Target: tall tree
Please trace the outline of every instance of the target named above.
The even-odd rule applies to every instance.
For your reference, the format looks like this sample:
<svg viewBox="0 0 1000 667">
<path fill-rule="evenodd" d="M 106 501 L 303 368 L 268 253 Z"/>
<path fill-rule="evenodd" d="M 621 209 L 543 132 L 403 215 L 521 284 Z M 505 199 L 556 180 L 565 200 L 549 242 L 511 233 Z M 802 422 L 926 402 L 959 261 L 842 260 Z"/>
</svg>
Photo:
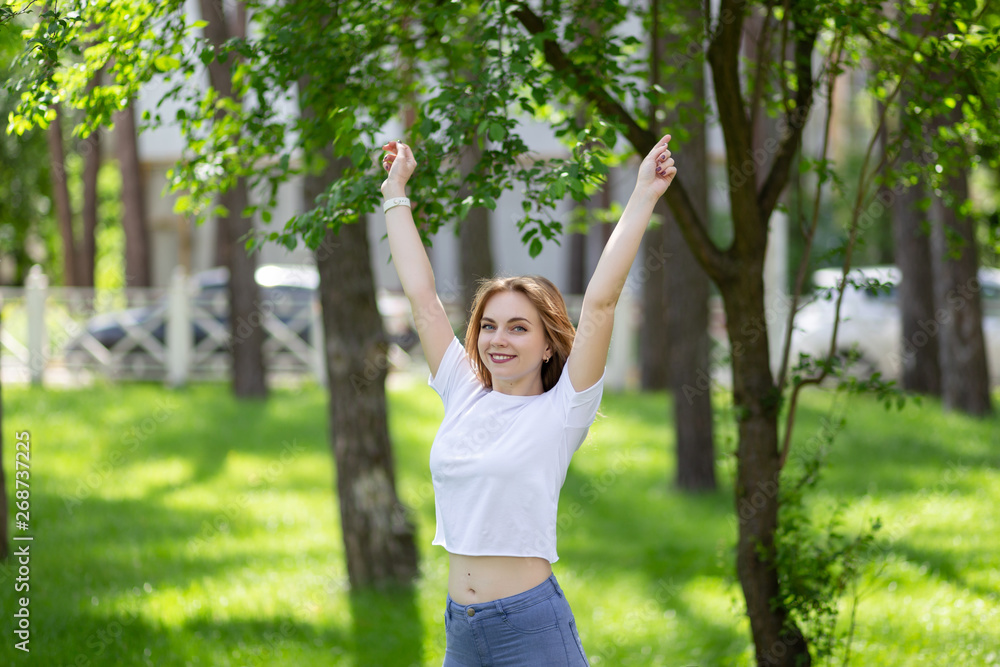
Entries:
<svg viewBox="0 0 1000 667">
<path fill-rule="evenodd" d="M 415 529 L 396 493 L 393 460 L 386 413 L 385 382 L 388 366 L 388 342 L 376 304 L 367 235 L 367 222 L 363 219 L 340 228 L 339 232 L 329 231 L 315 254 L 320 276 L 320 291 L 327 363 L 330 435 L 337 472 L 337 488 L 349 580 L 353 587 L 409 582 L 417 576 L 417 556 L 414 538 Z M 322 181 L 307 188 L 308 194 L 319 195 L 329 183 Z"/>
<path fill-rule="evenodd" d="M 941 367 L 939 359 L 939 329 L 935 322 L 934 277 L 934 264 L 931 260 L 930 237 L 931 227 L 927 213 L 919 208 L 919 202 L 927 196 L 924 178 L 915 175 L 894 199 L 891 208 L 895 246 L 895 263 L 901 273 L 897 299 L 900 309 L 902 339 L 900 343 L 901 356 L 900 377 L 902 387 L 908 391 L 935 396 L 941 394 Z M 899 159 L 906 164 L 917 160 L 913 147 L 915 138 L 904 140 Z"/>
<path fill-rule="evenodd" d="M 480 279 L 493 277 L 494 273 L 494 266 L 491 237 L 491 213 L 486 207 L 476 206 L 470 209 L 460 224 L 459 235 L 459 274 L 462 292 L 462 301 L 466 314 L 470 309 Z M 470 173 L 481 159 L 481 154 L 476 140 L 473 140 L 461 158 L 464 173 Z M 465 186 L 459 191 L 458 198 L 463 199 L 471 194 L 472 188 Z"/>
<path fill-rule="evenodd" d="M 259 288 L 255 279 L 256 257 L 245 248 L 246 241 L 252 230 L 252 220 L 244 213 L 249 207 L 247 179 L 239 175 L 227 190 L 220 193 L 219 202 L 224 211 L 217 218 L 217 222 L 226 232 L 217 239 L 224 243 L 229 275 L 230 332 L 232 343 L 232 390 L 239 398 L 258 398 L 267 396 L 263 344 L 266 336 L 262 323 L 266 315 L 261 309 Z M 246 24 L 245 3 L 237 2 L 231 16 L 227 16 L 223 0 L 200 0 L 205 36 L 216 52 L 216 57 L 207 64 L 212 88 L 224 102 L 217 107 L 215 122 L 232 128 L 230 140 L 234 146 L 239 145 L 239 126 L 232 127 L 232 106 L 238 107 L 243 104 L 242 98 L 233 88 L 233 74 L 238 54 L 226 50 L 228 40 L 245 38 Z"/>
<path fill-rule="evenodd" d="M 393 458 L 388 429 L 385 388 L 388 365 L 388 339 L 377 307 L 367 231 L 367 220 L 363 217 L 358 222 L 342 226 L 338 232 L 328 229 L 321 245 L 314 252 L 319 274 L 327 378 L 330 439 L 336 468 L 337 489 L 349 581 L 356 588 L 393 582 L 408 583 L 417 575 L 417 559 L 413 526 L 396 493 Z M 310 209 L 343 169 L 342 161 L 331 160 L 323 173 L 306 176 L 303 189 L 304 207 Z"/>
<path fill-rule="evenodd" d="M 900 137 L 898 152 L 900 169 L 895 169 L 891 159 L 891 144 L 887 127 L 883 132 L 882 146 L 886 185 L 882 189 L 888 193 L 895 192 L 890 209 L 895 250 L 894 260 L 901 273 L 898 295 L 901 316 L 900 379 L 902 387 L 908 391 L 935 396 L 941 395 L 940 330 L 935 320 L 934 264 L 930 248 L 931 225 L 929 212 L 923 202 L 933 194 L 924 170 L 934 160 L 922 137 L 925 128 L 923 122 L 913 122 L 911 115 L 903 111 L 897 120 Z M 910 84 L 899 94 L 899 109 L 913 108 L 917 92 L 916 85 Z M 910 29 L 927 30 L 928 16 L 912 16 Z M 903 182 L 893 189 L 888 184 L 898 180 Z M 918 164 L 919 168 L 907 173 L 909 166 Z"/>
<path fill-rule="evenodd" d="M 648 272 L 648 278 L 642 285 L 643 316 L 640 331 L 640 376 L 642 389 L 657 390 L 668 388 L 673 370 L 671 349 L 677 339 L 684 336 L 690 330 L 684 326 L 678 331 L 671 328 L 678 323 L 670 320 L 669 308 L 677 304 L 669 304 L 668 286 L 678 287 L 683 281 L 683 271 L 689 266 L 682 257 L 679 263 L 674 263 L 673 253 L 675 248 L 671 238 L 668 208 L 664 200 L 659 200 L 656 212 L 663 224 L 652 225 L 645 233 L 643 247 L 644 265 Z M 686 22 L 682 20 L 679 25 L 664 18 L 662 0 L 651 0 L 649 16 L 649 60 L 650 86 L 654 89 L 663 86 L 664 80 L 670 80 L 669 90 L 682 96 L 687 83 L 687 76 L 695 68 L 663 67 L 661 63 L 670 63 L 665 54 L 672 51 L 686 39 L 699 39 L 700 29 L 694 32 L 686 30 Z M 659 126 L 672 128 L 678 124 L 678 109 L 666 107 L 668 101 L 662 97 L 650 102 L 649 118 Z M 689 143 L 682 129 L 674 138 L 677 145 Z M 668 265 L 673 267 L 674 281 L 668 278 Z M 685 298 L 675 292 L 670 296 Z"/>
<path fill-rule="evenodd" d="M 320 244 L 312 243 L 319 275 L 327 380 L 330 441 L 336 469 L 338 500 L 348 575 L 352 589 L 391 584 L 409 585 L 419 572 L 414 526 L 397 494 L 392 447 L 388 427 L 385 384 L 388 373 L 388 340 L 377 304 L 368 235 L 368 217 L 363 215 L 337 229 L 321 224 L 312 227 L 312 234 L 323 234 Z M 336 142 L 320 111 L 327 108 L 329 100 L 344 94 L 339 81 L 322 78 L 325 57 L 336 58 L 340 45 L 336 39 L 328 40 L 324 36 L 336 33 L 337 13 L 315 16 L 312 30 L 302 31 L 315 49 L 304 55 L 292 54 L 288 76 L 298 74 L 297 87 L 303 140 L 320 159 L 310 161 L 304 177 L 302 211 L 323 207 L 325 194 L 352 165 L 348 158 L 336 156 L 330 146 Z M 299 31 L 294 17 L 279 17 L 273 25 L 278 39 L 284 29 L 291 35 Z"/>
<path fill-rule="evenodd" d="M 974 220 L 968 212 L 968 178 L 964 170 L 948 175 L 946 180 L 947 194 L 935 199 L 931 241 L 936 303 L 939 310 L 947 314 L 940 319 L 940 355 L 942 374 L 942 399 L 945 407 L 978 416 L 986 416 L 992 413 L 989 376 L 982 322 L 982 304 L 978 278 L 979 256 Z"/>
<path fill-rule="evenodd" d="M 75 283 L 80 286 L 93 287 L 96 261 L 96 234 L 98 219 L 98 179 L 102 158 L 101 132 L 95 130 L 81 140 L 79 151 L 83 158 L 83 196 L 81 216 L 82 220 L 82 234 L 76 266 L 78 272 Z M 100 84 L 101 72 L 99 71 L 92 75 L 87 85 L 86 94 L 90 95 Z"/>
<path fill-rule="evenodd" d="M 50 123 L 47 131 L 50 159 L 50 170 L 55 211 L 62 241 L 63 257 L 63 279 L 66 286 L 78 285 L 78 258 L 76 238 L 74 231 L 74 218 L 69 191 L 66 157 L 63 135 L 61 105 L 57 102 L 52 105 L 54 117 Z"/>
<path fill-rule="evenodd" d="M 965 139 L 951 133 L 964 122 L 963 109 L 953 102 L 954 108 L 941 111 L 934 121 L 931 134 L 936 152 L 957 154 L 955 159 L 946 161 L 932 209 L 931 257 L 935 282 L 935 312 L 944 311 L 948 316 L 940 318 L 940 358 L 942 399 L 945 407 L 984 417 L 992 413 L 989 375 L 982 321 L 982 305 L 978 279 L 979 253 L 975 221 L 970 212 L 968 174 L 971 164 Z M 952 53 L 936 48 L 932 56 L 934 89 L 959 98 L 980 94 L 965 76 L 959 78 L 956 86 Z M 944 16 L 945 22 L 936 31 L 942 38 L 955 32 L 955 8 L 950 8 Z"/>
<path fill-rule="evenodd" d="M 663 216 L 662 249 L 665 284 L 662 345 L 668 349 L 668 382 L 673 398 L 677 451 L 676 484 L 683 489 L 702 491 L 715 489 L 715 452 L 714 447 L 711 378 L 709 323 L 709 278 L 688 247 L 671 210 L 661 200 L 659 213 Z M 705 106 L 704 58 L 682 56 L 662 59 L 673 66 L 669 68 L 674 84 L 666 86 L 679 100 L 668 113 L 668 127 L 678 127 L 692 206 L 701 220 L 708 220 L 708 169 Z M 655 54 L 658 50 L 655 37 L 667 25 L 664 48 L 666 53 L 685 54 L 684 46 L 694 40 L 700 43 L 704 29 L 700 2 L 686 2 L 666 17 L 658 0 L 653 0 L 650 17 Z M 654 89 L 665 81 L 657 59 L 651 63 L 651 76 Z"/>
<path fill-rule="evenodd" d="M 122 219 L 125 241 L 125 277 L 127 287 L 146 287 L 151 285 L 150 277 L 148 227 L 138 146 L 138 135 L 133 101 L 115 115 L 117 157 L 121 174 L 123 214 Z"/>
<path fill-rule="evenodd" d="M 40 238 L 50 258 L 54 249 L 60 245 L 57 223 L 53 210 L 52 181 L 50 177 L 50 161 L 45 130 L 36 130 L 21 136 L 11 135 L 5 132 L 0 135 L 0 219 L 3 223 L 0 227 L 0 283 L 22 285 L 31 266 L 43 259 L 32 253 Z M 0 23 L 0 80 L 9 80 L 14 77 L 11 63 L 24 46 L 22 35 L 23 27 L 12 17 L 8 22 Z M 15 111 L 19 94 L 5 87 L 0 87 L 0 118 L 5 120 Z"/>
<path fill-rule="evenodd" d="M 968 174 L 974 163 L 971 152 L 973 136 L 989 137 L 996 134 L 998 114 L 994 106 L 969 119 L 969 109 L 978 102 L 988 81 L 972 73 L 980 54 L 976 32 L 967 32 L 963 6 L 946 3 L 935 14 L 915 17 L 912 22 L 927 36 L 921 54 L 926 65 L 906 92 L 900 115 L 900 134 L 907 140 L 900 149 L 914 154 L 913 168 L 903 171 L 903 177 L 933 202 L 924 223 L 912 222 L 897 231 L 904 271 L 902 299 L 916 297 L 911 303 L 904 303 L 904 312 L 922 309 L 915 329 L 911 317 L 904 317 L 903 382 L 928 376 L 918 387 L 932 389 L 938 379 L 944 406 L 980 416 L 992 413 L 988 368 L 982 322 L 982 307 L 978 284 L 979 250 L 969 197 Z M 917 355 L 928 355 L 937 350 L 940 379 L 930 370 L 907 372 Z M 913 192 L 902 192 L 896 208 L 912 205 Z M 933 294 L 933 303 L 928 308 L 926 289 Z M 982 125 L 970 136 L 969 127 L 978 123 Z M 927 368 L 934 369 L 934 360 L 927 360 Z"/>
</svg>

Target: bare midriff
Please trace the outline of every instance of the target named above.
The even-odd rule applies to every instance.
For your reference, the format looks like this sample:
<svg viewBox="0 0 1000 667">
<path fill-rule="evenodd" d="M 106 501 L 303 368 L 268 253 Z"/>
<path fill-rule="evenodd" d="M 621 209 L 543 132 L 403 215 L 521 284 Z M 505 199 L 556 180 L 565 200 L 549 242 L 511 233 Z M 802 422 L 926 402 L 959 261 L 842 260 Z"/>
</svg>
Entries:
<svg viewBox="0 0 1000 667">
<path fill-rule="evenodd" d="M 463 605 L 486 602 L 519 594 L 531 589 L 545 581 L 552 573 L 551 565 L 547 559 L 535 557 L 473 556 L 450 554 L 449 580 L 448 589 L 452 600 Z"/>
</svg>

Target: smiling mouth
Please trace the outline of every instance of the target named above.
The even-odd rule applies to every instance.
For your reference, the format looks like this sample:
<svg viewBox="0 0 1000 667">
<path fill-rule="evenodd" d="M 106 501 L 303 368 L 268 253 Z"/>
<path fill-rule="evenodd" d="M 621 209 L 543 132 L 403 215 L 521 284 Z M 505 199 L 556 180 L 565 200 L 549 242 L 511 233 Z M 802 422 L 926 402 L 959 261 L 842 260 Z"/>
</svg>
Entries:
<svg viewBox="0 0 1000 667">
<path fill-rule="evenodd" d="M 515 357 L 512 355 L 494 354 L 490 354 L 490 359 L 495 363 L 503 363 L 509 361 Z"/>
</svg>

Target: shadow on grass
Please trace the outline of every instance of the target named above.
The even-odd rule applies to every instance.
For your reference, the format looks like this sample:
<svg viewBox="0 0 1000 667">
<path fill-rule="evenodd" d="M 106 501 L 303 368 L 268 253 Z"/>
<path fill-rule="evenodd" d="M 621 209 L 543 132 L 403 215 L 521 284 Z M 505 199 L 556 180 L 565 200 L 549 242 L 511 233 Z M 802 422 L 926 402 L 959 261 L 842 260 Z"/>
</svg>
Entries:
<svg viewBox="0 0 1000 667">
<path fill-rule="evenodd" d="M 926 565 L 931 576 L 939 577 L 956 587 L 978 596 L 989 599 L 1000 599 L 1000 592 L 994 588 L 971 582 L 959 571 L 963 569 L 970 569 L 967 562 L 955 563 L 958 558 L 954 550 L 924 548 L 913 546 L 904 541 L 895 543 L 886 550 L 896 554 L 918 567 Z M 993 549 L 986 548 L 971 550 L 966 548 L 962 553 L 962 561 L 970 560 L 985 563 L 997 560 Z"/>
<path fill-rule="evenodd" d="M 412 586 L 395 586 L 378 590 L 368 589 L 350 592 L 349 596 L 353 620 L 353 645 L 356 664 L 360 667 L 420 667 L 423 663 L 423 643 L 424 629 L 420 619 L 416 589 Z"/>
<path fill-rule="evenodd" d="M 679 625 L 693 630 L 683 650 L 668 659 L 667 665 L 718 664 L 743 652 L 750 638 L 741 631 L 738 613 L 713 613 L 699 606 L 694 592 L 704 580 L 726 581 L 732 577 L 734 557 L 724 546 L 735 544 L 735 522 L 731 496 L 724 492 L 690 495 L 672 490 L 662 470 L 630 469 L 609 485 L 603 485 L 601 475 L 571 471 L 563 488 L 561 506 L 571 508 L 575 502 L 584 509 L 575 516 L 563 514 L 560 526 L 560 553 L 585 580 L 589 575 L 644 580 L 644 595 L 623 611 L 625 626 L 638 629 L 627 636 L 590 631 L 600 638 L 584 643 L 590 658 L 599 658 L 602 665 L 641 664 L 641 656 L 650 649 L 648 635 L 662 633 L 659 629 Z M 698 661 L 680 657 L 681 653 L 698 654 Z M 705 558 L 705 554 L 716 554 L 715 558 Z"/>
<path fill-rule="evenodd" d="M 101 665 L 118 665 L 183 666 L 195 664 L 219 666 L 263 667 L 273 665 L 324 665 L 337 664 L 336 657 L 349 655 L 350 638 L 335 629 L 319 630 L 314 626 L 287 616 L 278 616 L 266 619 L 224 619 L 198 618 L 182 625 L 172 626 L 150 623 L 139 610 L 108 616 L 80 612 L 62 619 L 69 627 L 65 633 L 53 631 L 48 618 L 38 618 L 27 664 L 96 666 Z M 4 664 L 16 664 L 21 662 L 14 658 Z"/>
<path fill-rule="evenodd" d="M 844 430 L 837 434 L 830 448 L 820 487 L 849 498 L 873 492 L 885 498 L 929 491 L 947 482 L 947 488 L 967 494 L 976 492 L 977 482 L 964 474 L 969 470 L 1000 467 L 1000 419 L 973 420 L 957 414 L 942 413 L 939 403 L 925 398 L 923 405 L 909 404 L 901 411 L 872 410 L 873 399 L 851 397 L 849 405 L 860 404 L 866 409 L 846 413 Z M 794 465 L 801 456 L 815 450 L 815 436 L 823 431 L 824 420 L 829 418 L 830 411 L 821 407 L 826 398 L 812 397 L 810 401 L 799 406 L 790 461 Z"/>
</svg>

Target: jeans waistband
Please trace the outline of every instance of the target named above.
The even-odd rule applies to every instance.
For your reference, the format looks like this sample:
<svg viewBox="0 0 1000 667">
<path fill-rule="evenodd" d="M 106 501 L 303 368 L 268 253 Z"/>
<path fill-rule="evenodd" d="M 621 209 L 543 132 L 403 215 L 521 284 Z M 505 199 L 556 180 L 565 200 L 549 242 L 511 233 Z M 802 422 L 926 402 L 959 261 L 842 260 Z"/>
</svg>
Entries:
<svg viewBox="0 0 1000 667">
<path fill-rule="evenodd" d="M 452 600 L 449 593 L 447 600 L 447 610 L 449 614 L 468 617 L 470 609 L 474 610 L 474 618 L 480 618 L 480 613 L 485 618 L 506 613 L 512 613 L 539 603 L 555 595 L 562 597 L 563 593 L 553 573 L 540 584 L 524 592 L 511 596 L 491 601 L 466 605 L 462 605 Z"/>
</svg>

